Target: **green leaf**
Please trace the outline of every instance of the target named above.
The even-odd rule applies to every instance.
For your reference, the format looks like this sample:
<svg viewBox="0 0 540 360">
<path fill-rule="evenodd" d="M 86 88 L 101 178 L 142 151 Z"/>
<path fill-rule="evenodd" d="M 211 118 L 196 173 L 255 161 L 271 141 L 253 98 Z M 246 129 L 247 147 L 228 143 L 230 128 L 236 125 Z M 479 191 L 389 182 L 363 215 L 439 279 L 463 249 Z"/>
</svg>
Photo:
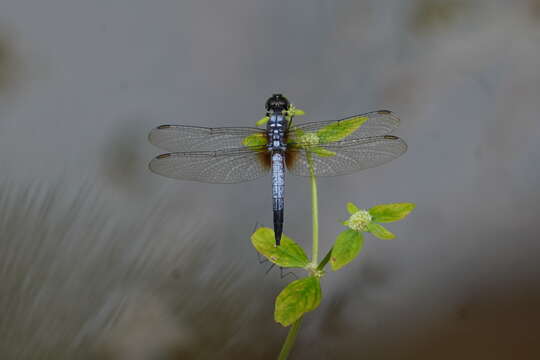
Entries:
<svg viewBox="0 0 540 360">
<path fill-rule="evenodd" d="M 294 114 L 292 115 L 297 116 L 301 116 L 305 115 L 305 114 L 304 110 L 303 110 L 296 108 L 294 110 Z"/>
<path fill-rule="evenodd" d="M 315 146 L 311 146 L 313 147 L 309 147 L 309 151 L 319 156 L 324 157 L 329 157 L 334 156 L 337 154 L 335 152 L 325 149 L 321 147 Z"/>
<path fill-rule="evenodd" d="M 394 234 L 381 225 L 376 223 L 370 223 L 368 226 L 368 231 L 370 232 L 376 237 L 380 239 L 386 240 L 387 239 L 393 239 L 395 238 L 395 234 Z"/>
<path fill-rule="evenodd" d="M 305 313 L 314 310 L 320 304 L 322 296 L 319 278 L 311 276 L 305 278 L 293 281 L 277 296 L 275 304 L 275 311 L 274 315 L 275 321 L 285 326 L 289 326 L 301 317 Z"/>
<path fill-rule="evenodd" d="M 269 117 L 267 116 L 266 116 L 262 118 L 256 122 L 256 126 L 260 126 L 264 125 L 269 121 Z"/>
<path fill-rule="evenodd" d="M 267 145 L 267 138 L 265 134 L 261 133 L 255 133 L 248 136 L 243 139 L 242 144 L 247 147 L 255 147 L 265 145 Z"/>
<path fill-rule="evenodd" d="M 265 227 L 261 227 L 254 232 L 251 237 L 252 243 L 259 253 L 266 257 L 270 261 L 282 267 L 293 267 L 304 268 L 309 264 L 309 260 L 306 254 L 302 248 L 290 238 L 283 233 L 280 246 L 276 246 L 274 232 L 272 229 Z"/>
<path fill-rule="evenodd" d="M 352 118 L 336 122 L 335 122 L 320 129 L 316 133 L 319 137 L 321 143 L 335 142 L 341 140 L 345 138 L 357 130 L 364 122 L 368 120 L 368 117 L 364 116 L 358 116 Z"/>
<path fill-rule="evenodd" d="M 415 208 L 415 204 L 411 203 L 394 203 L 390 204 L 383 204 L 375 206 L 368 211 L 372 217 L 372 221 L 377 222 L 391 222 L 400 220 L 404 218 Z"/>
<path fill-rule="evenodd" d="M 361 210 L 354 204 L 350 202 L 346 204 L 347 210 L 349 213 L 351 215 Z"/>
<path fill-rule="evenodd" d="M 353 260 L 360 252 L 363 246 L 364 242 L 362 233 L 355 231 L 351 229 L 347 229 L 339 234 L 333 247 L 331 259 L 331 265 L 333 270 L 335 271 L 341 268 Z"/>
</svg>

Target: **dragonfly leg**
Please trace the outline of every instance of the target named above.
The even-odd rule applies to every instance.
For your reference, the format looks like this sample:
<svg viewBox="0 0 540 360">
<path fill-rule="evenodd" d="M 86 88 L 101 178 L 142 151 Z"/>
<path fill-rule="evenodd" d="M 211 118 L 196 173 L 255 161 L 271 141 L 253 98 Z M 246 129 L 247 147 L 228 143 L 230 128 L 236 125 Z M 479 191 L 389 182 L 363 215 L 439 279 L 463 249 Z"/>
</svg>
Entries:
<svg viewBox="0 0 540 360">
<path fill-rule="evenodd" d="M 298 277 L 294 272 L 290 271 L 286 273 L 283 272 L 284 267 L 280 267 L 280 278 L 283 279 L 290 275 L 294 276 L 297 280 L 298 278 Z"/>
<path fill-rule="evenodd" d="M 291 271 L 284 273 L 283 269 L 285 268 L 281 267 L 279 267 L 280 271 L 280 278 L 283 279 L 290 275 L 294 276 L 297 280 L 299 278 L 298 277 L 295 273 Z M 259 265 L 260 264 L 264 264 L 270 261 L 259 253 L 260 252 L 257 252 Z M 276 265 L 275 263 L 272 263 L 265 272 L 265 275 L 269 273 Z M 258 222 L 256 222 L 252 232 L 255 232 L 256 230 L 260 225 Z"/>
</svg>

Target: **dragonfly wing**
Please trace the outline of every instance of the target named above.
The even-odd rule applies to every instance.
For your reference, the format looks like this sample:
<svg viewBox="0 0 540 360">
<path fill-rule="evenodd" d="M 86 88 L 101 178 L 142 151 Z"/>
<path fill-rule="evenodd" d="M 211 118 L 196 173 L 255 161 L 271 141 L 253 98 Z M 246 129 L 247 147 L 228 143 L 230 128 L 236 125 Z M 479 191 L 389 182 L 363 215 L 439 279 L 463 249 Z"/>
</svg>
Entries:
<svg viewBox="0 0 540 360">
<path fill-rule="evenodd" d="M 335 131 L 339 131 L 340 123 L 347 127 L 352 123 L 357 121 L 362 124 L 347 135 L 345 138 L 341 140 L 370 137 L 381 136 L 389 134 L 399 126 L 400 119 L 393 113 L 387 110 L 376 111 L 357 115 L 338 120 L 334 120 L 314 122 L 299 124 L 293 124 L 289 132 L 291 141 L 294 141 L 296 135 L 300 135 L 307 132 L 316 132 L 328 126 L 333 126 Z"/>
<path fill-rule="evenodd" d="M 336 154 L 331 156 L 321 156 L 313 152 L 309 152 L 312 159 L 315 176 L 335 176 L 349 174 L 365 169 L 378 166 L 390 161 L 402 155 L 407 149 L 407 145 L 402 139 L 390 135 L 358 139 L 344 140 L 321 146 L 319 147 Z M 293 147 L 287 151 L 287 166 L 290 173 L 299 176 L 310 176 L 309 164 L 307 155 L 309 150 Z"/>
<path fill-rule="evenodd" d="M 150 162 L 149 167 L 151 171 L 157 174 L 171 178 L 209 183 L 238 183 L 253 180 L 267 174 L 269 170 L 268 153 L 265 147 L 256 148 L 243 148 L 221 151 L 179 152 L 160 155 L 155 158 Z"/>
<path fill-rule="evenodd" d="M 151 131 L 148 137 L 149 141 L 154 145 L 165 150 L 173 152 L 204 151 L 215 151 L 239 148 L 243 147 L 243 141 L 248 135 L 259 134 L 264 137 L 265 132 L 263 129 L 246 127 L 233 127 L 211 128 L 191 126 L 175 125 L 161 125 Z"/>
</svg>

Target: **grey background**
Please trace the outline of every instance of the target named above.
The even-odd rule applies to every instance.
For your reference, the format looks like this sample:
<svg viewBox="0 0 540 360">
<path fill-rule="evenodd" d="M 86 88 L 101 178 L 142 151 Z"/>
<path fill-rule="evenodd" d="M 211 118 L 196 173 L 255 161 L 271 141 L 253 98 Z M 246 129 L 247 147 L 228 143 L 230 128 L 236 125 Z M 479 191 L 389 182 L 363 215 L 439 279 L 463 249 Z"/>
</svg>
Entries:
<svg viewBox="0 0 540 360">
<path fill-rule="evenodd" d="M 389 164 L 357 174 L 319 180 L 322 251 L 326 250 L 342 228 L 337 220 L 346 218 L 345 203 L 351 200 L 363 208 L 386 202 L 415 202 L 418 207 L 407 220 L 388 226 L 399 236 L 391 242 L 368 237 L 362 255 L 353 264 L 324 278 L 322 306 L 306 317 L 292 358 L 333 359 L 359 358 L 380 359 L 531 359 L 540 356 L 538 341 L 540 313 L 538 210 L 540 79 L 540 2 L 534 0 L 498 1 L 278 1 L 4 0 L 0 5 L 0 221 L 0 352 L 5 359 L 138 359 L 275 358 L 287 331 L 272 321 L 273 299 L 288 282 L 259 264 L 248 237 L 256 222 L 271 225 L 270 178 L 238 185 L 210 185 L 169 180 L 149 173 L 146 163 L 159 152 L 145 140 L 149 130 L 162 122 L 206 126 L 252 126 L 264 113 L 264 100 L 274 92 L 282 92 L 306 112 L 305 121 L 332 119 L 383 108 L 396 112 L 403 121 L 396 133 L 410 144 L 407 154 Z M 287 177 L 285 232 L 309 249 L 311 231 L 308 179 Z"/>
</svg>

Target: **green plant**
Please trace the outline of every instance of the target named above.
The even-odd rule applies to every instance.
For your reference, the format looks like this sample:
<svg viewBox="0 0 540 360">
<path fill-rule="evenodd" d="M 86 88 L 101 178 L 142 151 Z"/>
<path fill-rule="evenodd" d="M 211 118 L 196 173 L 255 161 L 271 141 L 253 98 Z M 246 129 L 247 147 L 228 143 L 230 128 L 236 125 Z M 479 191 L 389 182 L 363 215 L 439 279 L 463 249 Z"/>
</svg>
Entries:
<svg viewBox="0 0 540 360">
<path fill-rule="evenodd" d="M 362 250 L 364 243 L 364 233 L 370 233 L 380 239 L 392 239 L 396 236 L 379 223 L 395 222 L 404 218 L 414 209 L 415 205 L 411 203 L 398 203 L 377 205 L 367 210 L 358 208 L 355 204 L 350 202 L 345 206 L 351 217 L 342 224 L 348 228 L 338 235 L 333 245 L 319 263 L 318 259 L 319 247 L 317 182 L 313 167 L 312 156 L 334 156 L 335 154 L 319 146 L 323 141 L 337 141 L 346 137 L 360 127 L 367 120 L 362 117 L 357 117 L 346 123 L 341 122 L 339 128 L 332 124 L 313 133 L 301 133 L 297 142 L 305 145 L 306 156 L 310 167 L 310 173 L 312 212 L 312 256 L 310 260 L 303 248 L 292 239 L 284 234 L 279 247 L 275 245 L 274 231 L 269 228 L 263 227 L 258 229 L 252 234 L 251 239 L 253 246 L 272 263 L 285 268 L 304 268 L 307 272 L 307 276 L 289 283 L 276 298 L 274 317 L 277 322 L 286 327 L 291 326 L 290 330 L 279 355 L 279 359 L 287 359 L 296 339 L 304 314 L 317 308 L 322 300 L 321 279 L 325 273 L 324 268 L 330 262 L 332 270 L 337 271 L 355 259 Z M 303 114 L 303 111 L 293 108 L 289 110 L 290 117 Z M 267 119 L 263 118 L 256 125 L 261 125 Z M 251 144 L 257 139 L 245 139 Z"/>
</svg>

